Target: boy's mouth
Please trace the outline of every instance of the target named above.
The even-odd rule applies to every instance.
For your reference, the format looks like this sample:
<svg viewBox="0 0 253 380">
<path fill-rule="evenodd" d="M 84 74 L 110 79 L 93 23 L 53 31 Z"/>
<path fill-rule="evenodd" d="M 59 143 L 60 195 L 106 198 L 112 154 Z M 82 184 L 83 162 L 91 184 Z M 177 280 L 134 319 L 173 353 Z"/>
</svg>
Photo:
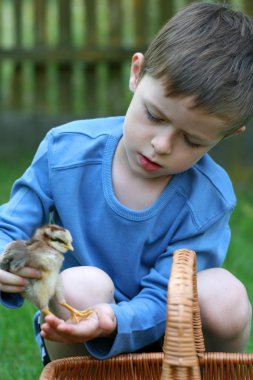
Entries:
<svg viewBox="0 0 253 380">
<path fill-rule="evenodd" d="M 140 154 L 139 157 L 139 161 L 140 165 L 144 170 L 152 172 L 159 170 L 161 167 L 162 166 L 152 161 L 144 155 Z"/>
</svg>

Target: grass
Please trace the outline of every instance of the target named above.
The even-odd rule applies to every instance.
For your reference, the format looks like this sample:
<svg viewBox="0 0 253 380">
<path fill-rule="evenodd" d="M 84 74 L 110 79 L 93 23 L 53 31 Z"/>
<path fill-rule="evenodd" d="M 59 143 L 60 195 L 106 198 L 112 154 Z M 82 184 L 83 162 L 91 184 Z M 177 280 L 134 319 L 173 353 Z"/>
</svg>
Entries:
<svg viewBox="0 0 253 380">
<path fill-rule="evenodd" d="M 10 380 L 16 379 L 25 380 L 33 380 L 39 377 L 42 367 L 40 360 L 39 352 L 34 339 L 32 323 L 33 315 L 35 310 L 33 306 L 25 302 L 24 306 L 17 310 L 6 309 L 0 305 L 0 329 L 1 333 L 0 344 L 0 357 L 1 379 Z M 253 244 L 252 230 L 253 222 L 253 195 L 245 186 L 240 189 L 238 195 L 238 204 L 231 219 L 232 237 L 231 243 L 228 255 L 224 266 L 235 274 L 246 285 L 252 304 L 253 302 L 253 285 L 251 275 L 251 269 L 253 266 L 253 256 L 250 255 Z M 28 153 L 25 157 L 14 157 L 0 160 L 0 203 L 7 201 L 12 183 L 23 172 L 33 155 Z M 253 353 L 253 335 L 252 333 L 249 343 L 247 351 Z"/>
<path fill-rule="evenodd" d="M 39 351 L 35 342 L 33 332 L 33 316 L 35 308 L 26 301 L 24 305 L 21 309 L 7 309 L 0 305 L 0 329 L 1 333 L 0 342 L 0 369 L 1 367 L 0 379 L 9 380 L 17 379 L 22 380 L 33 380 L 38 379 L 42 368 Z M 23 157 L 2 158 L 0 161 L 0 205 L 8 200 L 11 187 L 14 180 L 22 174 L 31 158 L 32 154 L 27 153 L 27 155 Z"/>
<path fill-rule="evenodd" d="M 224 266 L 226 268 L 236 275 L 246 286 L 251 303 L 253 306 L 253 286 L 252 277 L 253 257 L 251 253 L 253 245 L 253 237 L 252 233 L 253 219 L 253 195 L 249 189 L 252 188 L 252 183 L 248 185 L 248 189 L 242 190 L 237 194 L 238 202 L 237 206 L 231 218 L 231 222 L 232 236 L 231 243 L 227 257 Z M 251 335 L 247 349 L 247 352 L 253 352 L 253 330 L 252 328 Z"/>
<path fill-rule="evenodd" d="M 0 362 L 1 371 L 0 378 L 6 380 L 20 379 L 21 380 L 33 380 L 38 379 L 43 367 L 40 358 L 38 349 L 34 339 L 32 321 L 35 308 L 26 302 L 23 308 L 11 310 L 0 306 L 0 328 L 1 332 L 0 345 L 0 349 L 1 353 Z"/>
</svg>

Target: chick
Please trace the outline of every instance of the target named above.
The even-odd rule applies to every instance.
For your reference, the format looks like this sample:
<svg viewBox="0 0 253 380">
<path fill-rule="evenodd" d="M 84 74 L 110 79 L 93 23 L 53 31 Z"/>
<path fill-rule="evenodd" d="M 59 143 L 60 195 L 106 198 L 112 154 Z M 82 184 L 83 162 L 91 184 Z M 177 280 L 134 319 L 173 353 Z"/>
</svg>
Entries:
<svg viewBox="0 0 253 380">
<path fill-rule="evenodd" d="M 75 309 L 66 303 L 60 276 L 60 271 L 64 258 L 63 254 L 68 250 L 73 250 L 71 233 L 68 230 L 53 224 L 49 224 L 37 229 L 31 240 L 26 241 L 20 240 L 14 241 L 8 244 L 4 251 L 0 265 L 2 270 L 16 272 L 26 266 L 34 267 L 42 272 L 42 279 L 28 279 L 28 282 L 22 295 L 33 304 L 46 314 L 52 314 L 49 309 L 49 303 L 53 296 L 56 300 L 61 305 L 70 311 L 70 318 L 78 323 L 81 318 L 85 318 L 92 314 L 92 310 L 88 309 L 81 311 Z"/>
</svg>

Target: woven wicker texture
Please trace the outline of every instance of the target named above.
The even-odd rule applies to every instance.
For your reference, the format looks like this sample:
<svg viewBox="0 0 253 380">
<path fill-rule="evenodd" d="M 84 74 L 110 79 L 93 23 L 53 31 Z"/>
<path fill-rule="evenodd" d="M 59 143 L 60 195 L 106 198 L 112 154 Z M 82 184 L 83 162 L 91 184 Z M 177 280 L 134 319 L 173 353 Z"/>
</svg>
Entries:
<svg viewBox="0 0 253 380">
<path fill-rule="evenodd" d="M 183 249 L 174 252 L 172 269 L 168 287 L 167 317 L 163 353 L 147 353 L 123 354 L 107 360 L 99 360 L 89 357 L 75 357 L 56 360 L 48 364 L 41 373 L 40 380 L 138 380 L 198 380 L 202 379 L 207 380 L 253 380 L 253 354 L 221 353 L 206 353 L 204 343 L 197 295 L 196 272 L 196 256 L 194 251 Z"/>
</svg>

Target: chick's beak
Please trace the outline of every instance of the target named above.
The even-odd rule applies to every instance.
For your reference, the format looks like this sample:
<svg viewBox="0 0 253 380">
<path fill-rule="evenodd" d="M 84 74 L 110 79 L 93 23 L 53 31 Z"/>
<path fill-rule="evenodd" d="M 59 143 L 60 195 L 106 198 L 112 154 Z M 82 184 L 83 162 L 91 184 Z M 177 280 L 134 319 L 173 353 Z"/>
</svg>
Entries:
<svg viewBox="0 0 253 380">
<path fill-rule="evenodd" d="M 72 251 L 74 251 L 74 249 L 71 243 L 67 243 L 63 246 L 67 247 L 65 248 Z"/>
</svg>

